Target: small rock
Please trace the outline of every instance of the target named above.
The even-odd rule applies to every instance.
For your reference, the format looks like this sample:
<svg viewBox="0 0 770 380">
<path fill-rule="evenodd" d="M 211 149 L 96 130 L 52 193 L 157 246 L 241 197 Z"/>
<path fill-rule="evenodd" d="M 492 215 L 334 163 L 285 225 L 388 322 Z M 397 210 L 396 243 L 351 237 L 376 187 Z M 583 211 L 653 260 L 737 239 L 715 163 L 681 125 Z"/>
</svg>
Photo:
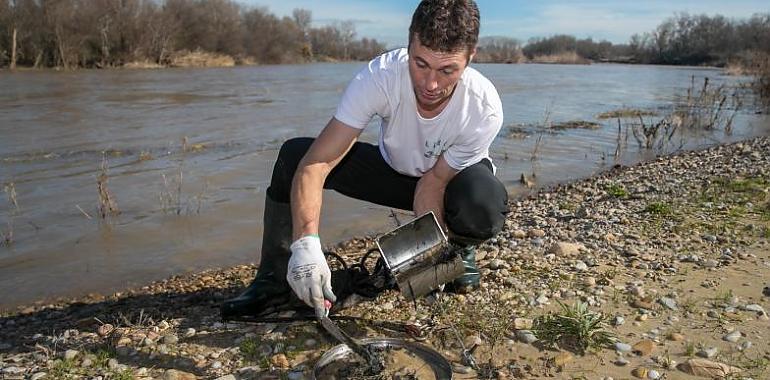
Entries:
<svg viewBox="0 0 770 380">
<path fill-rule="evenodd" d="M 615 316 L 612 322 L 613 325 L 616 326 L 620 326 L 624 324 L 625 322 L 625 318 L 621 316 L 617 315 L 619 316 Z"/>
<path fill-rule="evenodd" d="M 545 236 L 545 231 L 541 229 L 533 229 L 529 231 L 529 236 L 532 237 L 537 238 L 541 238 Z"/>
<path fill-rule="evenodd" d="M 764 309 L 761 305 L 755 304 L 749 304 L 742 307 L 742 309 L 746 311 L 750 311 L 755 312 L 759 314 L 766 314 L 766 313 Z"/>
<path fill-rule="evenodd" d="M 63 356 L 65 360 L 73 360 L 78 356 L 79 352 L 79 351 L 71 349 L 69 349 L 64 352 L 64 356 Z"/>
<path fill-rule="evenodd" d="M 469 374 L 472 372 L 472 368 L 458 364 L 453 364 L 452 367 L 452 371 L 456 373 L 463 374 Z"/>
<path fill-rule="evenodd" d="M 647 374 L 647 378 L 651 380 L 656 380 L 660 378 L 661 376 L 659 372 L 653 369 L 650 369 Z"/>
<path fill-rule="evenodd" d="M 544 295 L 539 295 L 535 300 L 535 302 L 539 305 L 545 305 L 549 303 L 549 301 L 548 297 Z"/>
<path fill-rule="evenodd" d="M 277 354 L 270 358 L 270 360 L 271 364 L 276 367 L 278 368 L 285 369 L 289 368 L 290 366 L 288 359 L 285 354 Z"/>
<path fill-rule="evenodd" d="M 30 377 L 30 380 L 39 380 L 46 377 L 48 373 L 44 372 L 37 372 Z"/>
<path fill-rule="evenodd" d="M 554 366 L 558 367 L 562 367 L 568 363 L 572 362 L 574 360 L 574 356 L 568 352 L 561 352 L 553 358 L 553 362 Z"/>
<path fill-rule="evenodd" d="M 629 362 L 625 357 L 619 356 L 613 363 L 618 366 L 625 366 L 629 364 Z"/>
<path fill-rule="evenodd" d="M 718 261 L 714 259 L 706 259 L 708 260 L 701 261 L 700 264 L 702 267 L 709 268 L 715 268 L 719 266 L 719 261 Z"/>
<path fill-rule="evenodd" d="M 210 368 L 215 370 L 218 369 L 222 368 L 223 365 L 222 362 L 218 361 L 215 361 L 211 363 Z"/>
<path fill-rule="evenodd" d="M 515 230 L 514 232 L 513 230 L 512 236 L 517 239 L 522 239 L 526 238 L 527 235 L 525 231 L 521 230 Z"/>
<path fill-rule="evenodd" d="M 287 376 L 288 380 L 302 380 L 306 379 L 306 377 L 303 370 L 293 370 L 289 372 Z"/>
<path fill-rule="evenodd" d="M 173 369 L 169 369 L 164 372 L 162 379 L 165 380 L 197 380 L 197 377 L 193 374 L 186 372 L 178 370 Z"/>
<path fill-rule="evenodd" d="M 635 377 L 642 379 L 646 379 L 649 372 L 648 368 L 642 367 L 638 367 L 633 370 L 632 370 L 631 374 Z"/>
<path fill-rule="evenodd" d="M 25 372 L 25 369 L 23 368 L 13 366 L 9 366 L 2 369 L 2 373 L 6 375 L 17 375 L 21 374 Z"/>
<path fill-rule="evenodd" d="M 172 345 L 178 343 L 179 339 L 176 334 L 167 334 L 162 337 L 162 342 L 163 344 Z"/>
<path fill-rule="evenodd" d="M 668 297 L 661 297 L 658 301 L 659 303 L 669 309 L 674 311 L 678 310 L 677 302 L 673 299 Z"/>
<path fill-rule="evenodd" d="M 114 332 L 114 326 L 110 324 L 103 324 L 97 328 L 97 334 L 101 337 L 105 337 L 109 335 L 113 330 Z"/>
<path fill-rule="evenodd" d="M 580 271 L 585 271 L 588 269 L 588 265 L 584 262 L 579 260 L 577 261 L 576 261 L 573 267 L 577 270 Z"/>
<path fill-rule="evenodd" d="M 517 330 L 515 334 L 516 334 L 517 339 L 522 342 L 527 344 L 531 344 L 539 339 L 529 330 Z"/>
<path fill-rule="evenodd" d="M 582 245 L 573 243 L 563 242 L 557 242 L 551 246 L 548 252 L 556 255 L 562 257 L 575 256 L 579 254 Z"/>
<path fill-rule="evenodd" d="M 632 348 L 634 353 L 640 356 L 649 356 L 653 352 L 655 345 L 653 341 L 649 340 L 643 340 L 635 344 L 634 344 Z"/>
<path fill-rule="evenodd" d="M 739 341 L 742 336 L 741 332 L 737 330 L 733 331 L 734 332 L 729 333 L 723 337 L 723 340 L 733 343 L 735 343 Z"/>
<path fill-rule="evenodd" d="M 494 270 L 498 270 L 505 267 L 505 262 L 502 260 L 498 259 L 494 259 L 490 261 L 489 265 L 488 265 L 490 269 Z"/>
<path fill-rule="evenodd" d="M 637 308 L 645 309 L 648 310 L 652 310 L 654 307 L 653 303 L 650 301 L 639 299 L 637 298 L 632 301 L 631 306 Z"/>
<path fill-rule="evenodd" d="M 313 348 L 317 346 L 318 344 L 318 342 L 314 339 L 308 339 L 304 341 L 304 346 L 307 348 Z"/>
<path fill-rule="evenodd" d="M 158 324 L 158 328 L 161 330 L 165 330 L 169 328 L 170 328 L 170 324 L 167 321 L 163 320 Z"/>
<path fill-rule="evenodd" d="M 753 343 L 750 341 L 744 341 L 740 346 L 740 351 L 744 351 L 752 347 Z"/>
<path fill-rule="evenodd" d="M 183 337 L 188 338 L 195 336 L 196 332 L 197 331 L 193 328 L 187 328 L 184 333 L 183 336 Z"/>
<path fill-rule="evenodd" d="M 214 380 L 237 380 L 237 379 L 233 374 L 229 374 L 217 378 Z"/>
<path fill-rule="evenodd" d="M 770 286 L 765 286 L 763 289 L 762 294 L 767 297 L 770 297 Z"/>
<path fill-rule="evenodd" d="M 743 370 L 725 364 L 702 359 L 693 358 L 677 366 L 677 369 L 687 374 L 710 378 L 723 378 L 726 376 L 740 373 Z"/>
<path fill-rule="evenodd" d="M 719 350 L 715 347 L 708 347 L 710 348 L 705 348 L 697 352 L 696 355 L 700 357 L 708 359 L 712 358 L 716 356 Z"/>
<path fill-rule="evenodd" d="M 685 339 L 684 335 L 683 335 L 679 333 L 671 333 L 668 335 L 668 339 L 672 341 L 682 341 Z"/>
<path fill-rule="evenodd" d="M 524 318 L 515 318 L 514 321 L 514 328 L 517 330 L 528 330 L 532 328 L 533 326 L 533 321 L 532 319 Z"/>
<path fill-rule="evenodd" d="M 615 350 L 619 352 L 624 353 L 631 352 L 632 350 L 632 346 L 628 344 L 620 342 L 616 342 L 614 345 Z"/>
<path fill-rule="evenodd" d="M 112 358 L 108 360 L 107 365 L 109 369 L 116 370 L 119 365 L 119 363 L 117 359 Z"/>
</svg>

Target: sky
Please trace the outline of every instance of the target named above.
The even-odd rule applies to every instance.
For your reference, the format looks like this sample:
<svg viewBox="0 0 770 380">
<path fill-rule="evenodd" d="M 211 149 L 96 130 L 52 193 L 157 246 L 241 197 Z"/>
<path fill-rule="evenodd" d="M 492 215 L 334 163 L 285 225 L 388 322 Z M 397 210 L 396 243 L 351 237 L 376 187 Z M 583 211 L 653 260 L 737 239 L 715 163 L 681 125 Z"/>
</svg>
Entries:
<svg viewBox="0 0 770 380">
<path fill-rule="evenodd" d="M 585 1 L 549 0 L 477 0 L 481 16 L 481 36 L 508 36 L 524 42 L 533 37 L 546 37 L 557 34 L 569 34 L 581 38 L 591 37 L 595 40 L 607 40 L 614 43 L 627 43 L 632 34 L 650 32 L 665 19 L 680 11 L 695 14 L 721 15 L 736 19 L 745 19 L 756 13 L 770 13 L 770 3 L 766 0 L 593 0 Z M 338 21 L 353 21 L 356 27 L 357 36 L 375 38 L 390 47 L 405 46 L 412 13 L 419 1 L 413 0 L 238 0 L 247 5 L 266 7 L 277 16 L 290 16 L 293 9 L 298 8 L 309 9 L 312 13 L 314 26 L 322 26 Z"/>
</svg>

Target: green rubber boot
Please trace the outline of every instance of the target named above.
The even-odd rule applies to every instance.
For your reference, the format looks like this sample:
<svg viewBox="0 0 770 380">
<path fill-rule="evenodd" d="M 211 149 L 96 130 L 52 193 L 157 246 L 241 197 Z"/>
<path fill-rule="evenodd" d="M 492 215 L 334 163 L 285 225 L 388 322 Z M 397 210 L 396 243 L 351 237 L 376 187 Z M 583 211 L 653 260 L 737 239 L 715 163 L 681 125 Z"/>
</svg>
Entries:
<svg viewBox="0 0 770 380">
<path fill-rule="evenodd" d="M 466 294 L 479 288 L 481 275 L 476 264 L 475 255 L 476 250 L 474 245 L 469 245 L 458 249 L 460 255 L 462 259 L 465 270 L 465 273 L 445 286 L 445 291 L 461 294 Z"/>
<path fill-rule="evenodd" d="M 226 320 L 241 316 L 256 316 L 266 313 L 278 306 L 287 304 L 291 301 L 292 291 L 286 279 L 288 263 L 291 255 L 290 249 L 292 229 L 291 209 L 290 204 L 277 202 L 266 195 L 263 224 L 264 229 L 260 263 L 255 278 L 251 283 L 240 295 L 235 298 L 224 301 L 221 307 L 221 317 Z"/>
</svg>

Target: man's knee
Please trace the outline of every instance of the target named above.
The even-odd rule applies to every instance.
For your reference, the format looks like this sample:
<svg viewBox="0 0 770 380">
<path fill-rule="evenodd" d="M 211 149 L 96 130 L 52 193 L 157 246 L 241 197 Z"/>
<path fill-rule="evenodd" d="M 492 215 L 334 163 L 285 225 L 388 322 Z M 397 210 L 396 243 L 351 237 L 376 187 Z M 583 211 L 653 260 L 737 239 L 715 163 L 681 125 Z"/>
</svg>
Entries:
<svg viewBox="0 0 770 380">
<path fill-rule="evenodd" d="M 300 137 L 290 139 L 284 142 L 281 147 L 275 164 L 273 169 L 270 186 L 268 190 L 268 195 L 273 199 L 279 202 L 289 202 L 291 186 L 294 174 L 300 162 L 311 145 L 314 140 L 314 138 Z"/>
<path fill-rule="evenodd" d="M 448 227 L 454 234 L 470 242 L 479 243 L 496 235 L 503 227 L 508 210 L 507 201 L 507 192 L 504 186 L 491 172 L 485 173 L 477 171 L 469 176 L 458 178 L 458 181 L 451 181 L 446 190 L 445 197 L 445 216 Z"/>
</svg>

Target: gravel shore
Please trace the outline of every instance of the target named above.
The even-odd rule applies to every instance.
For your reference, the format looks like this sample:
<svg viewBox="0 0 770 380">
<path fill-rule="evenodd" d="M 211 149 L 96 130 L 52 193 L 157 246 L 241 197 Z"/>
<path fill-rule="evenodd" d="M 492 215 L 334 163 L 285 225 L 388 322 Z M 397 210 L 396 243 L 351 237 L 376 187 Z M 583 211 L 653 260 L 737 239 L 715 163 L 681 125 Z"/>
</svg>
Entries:
<svg viewBox="0 0 770 380">
<path fill-rule="evenodd" d="M 589 179 L 541 190 L 525 199 L 514 200 L 503 232 L 477 249 L 482 275 L 482 289 L 467 295 L 442 294 L 411 303 L 392 290 L 373 300 L 364 300 L 340 313 L 350 319 L 340 322 L 344 329 L 358 337 L 388 336 L 417 340 L 440 351 L 452 363 L 456 378 L 679 379 L 722 377 L 764 379 L 770 377 L 770 286 L 770 138 L 758 139 L 665 157 L 632 167 L 619 167 Z M 313 322 L 269 323 L 220 322 L 218 306 L 250 281 L 255 267 L 247 265 L 180 276 L 108 296 L 92 295 L 78 299 L 21 307 L 0 317 L 0 378 L 5 379 L 293 379 L 308 379 L 318 357 L 337 343 Z M 599 328 L 614 335 L 614 342 L 582 353 L 566 344 L 546 345 L 536 330 L 543 316 L 563 313 L 562 306 L 578 302 L 607 317 Z M 372 239 L 364 238 L 342 243 L 335 252 L 351 261 L 373 247 Z M 473 346 L 478 369 L 464 365 L 459 352 Z"/>
</svg>

